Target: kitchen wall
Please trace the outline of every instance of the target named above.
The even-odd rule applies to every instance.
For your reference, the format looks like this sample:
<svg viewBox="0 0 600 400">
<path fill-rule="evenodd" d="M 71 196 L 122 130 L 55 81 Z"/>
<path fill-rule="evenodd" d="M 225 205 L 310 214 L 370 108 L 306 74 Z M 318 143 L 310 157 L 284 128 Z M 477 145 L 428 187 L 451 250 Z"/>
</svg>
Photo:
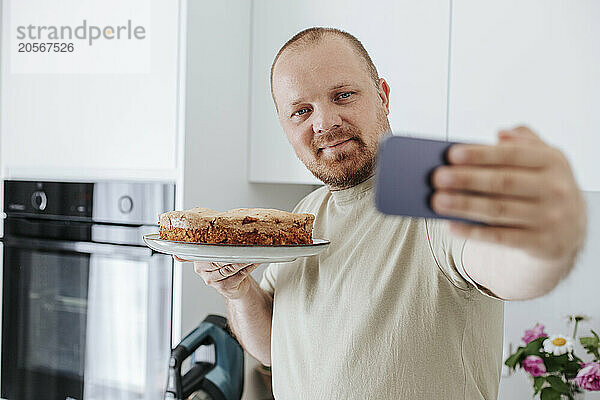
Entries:
<svg viewBox="0 0 600 400">
<path fill-rule="evenodd" d="M 591 321 L 580 323 L 577 336 L 590 336 L 590 328 L 600 332 L 600 262 L 600 192 L 585 192 L 588 209 L 588 235 L 586 245 L 570 275 L 553 291 L 547 295 L 530 301 L 512 302 L 507 303 L 505 307 L 505 352 L 512 344 L 512 352 L 522 343 L 521 338 L 525 330 L 539 322 L 545 324 L 547 333 L 573 335 L 573 326 L 568 324 L 565 317 L 570 314 L 582 314 L 592 317 Z M 511 376 L 502 376 L 498 400 L 527 399 L 532 394 L 531 383 L 523 371 L 519 371 Z M 586 362 L 591 360 L 580 345 L 575 347 L 575 353 Z M 587 392 L 585 400 L 600 400 L 600 392 Z"/>
<path fill-rule="evenodd" d="M 222 210 L 240 207 L 265 207 L 291 210 L 300 199 L 314 189 L 314 186 L 286 184 L 252 184 L 247 182 L 248 146 L 248 134 L 250 23 L 251 2 L 244 0 L 230 0 L 222 2 L 208 2 L 190 1 L 188 5 L 188 34 L 187 93 L 184 194 L 184 207 L 202 206 Z M 200 277 L 195 274 L 191 263 L 185 263 L 183 269 L 182 334 L 186 334 L 209 313 L 226 314 L 224 301 L 218 293 L 204 284 Z M 267 395 L 259 378 L 252 370 L 258 363 L 247 355 L 246 362 L 246 385 L 244 399 L 265 399 Z M 252 273 L 259 281 L 265 266 Z"/>
</svg>

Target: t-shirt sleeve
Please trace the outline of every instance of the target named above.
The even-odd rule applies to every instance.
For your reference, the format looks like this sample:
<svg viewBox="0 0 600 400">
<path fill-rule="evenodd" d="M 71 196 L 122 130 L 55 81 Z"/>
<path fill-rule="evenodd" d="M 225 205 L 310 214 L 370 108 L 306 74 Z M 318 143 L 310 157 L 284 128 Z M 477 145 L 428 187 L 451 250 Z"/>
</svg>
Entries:
<svg viewBox="0 0 600 400">
<path fill-rule="evenodd" d="M 430 248 L 436 263 L 443 274 L 458 288 L 464 290 L 468 290 L 474 288 L 484 295 L 496 299 L 501 299 L 484 286 L 477 284 L 467 273 L 463 261 L 463 254 L 465 246 L 467 240 L 450 234 L 447 221 L 439 219 L 425 219 L 426 232 Z"/>
<path fill-rule="evenodd" d="M 266 268 L 263 273 L 261 281 L 259 285 L 262 289 L 266 291 L 272 295 L 274 295 L 277 276 L 277 272 L 279 271 L 280 265 L 279 263 L 270 263 Z"/>
</svg>

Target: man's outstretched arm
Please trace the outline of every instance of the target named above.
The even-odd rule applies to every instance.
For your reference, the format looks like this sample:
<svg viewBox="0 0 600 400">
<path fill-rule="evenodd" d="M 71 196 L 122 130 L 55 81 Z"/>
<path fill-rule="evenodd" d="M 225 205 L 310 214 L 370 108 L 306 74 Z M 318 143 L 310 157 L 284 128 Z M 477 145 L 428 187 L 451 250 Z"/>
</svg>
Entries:
<svg viewBox="0 0 600 400">
<path fill-rule="evenodd" d="M 468 240 L 463 253 L 463 262 L 466 272 L 473 281 L 489 290 L 498 297 L 505 300 L 524 300 L 539 297 L 551 291 L 570 271 L 574 265 L 576 253 L 562 258 L 552 259 L 543 259 L 532 256 L 521 250 L 490 243 Z"/>
<path fill-rule="evenodd" d="M 568 162 L 561 152 L 549 146 L 530 130 L 524 127 L 499 132 L 499 143 L 494 146 L 472 145 L 454 145 L 447 154 L 451 165 L 437 168 L 431 181 L 436 189 L 431 204 L 435 211 L 441 214 L 484 222 L 486 226 L 454 222 L 450 223 L 450 234 L 468 238 L 462 258 L 465 271 L 470 278 L 503 299 L 512 300 L 538 297 L 552 290 L 571 269 L 585 240 L 586 228 L 585 202 L 575 180 Z"/>
</svg>

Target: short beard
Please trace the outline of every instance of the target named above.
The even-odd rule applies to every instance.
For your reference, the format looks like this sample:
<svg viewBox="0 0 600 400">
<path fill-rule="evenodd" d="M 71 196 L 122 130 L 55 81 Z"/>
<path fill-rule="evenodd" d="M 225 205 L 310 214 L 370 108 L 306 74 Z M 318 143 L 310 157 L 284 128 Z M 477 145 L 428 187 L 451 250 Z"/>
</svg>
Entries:
<svg viewBox="0 0 600 400">
<path fill-rule="evenodd" d="M 310 160 L 302 160 L 305 165 L 315 177 L 330 187 L 331 191 L 346 189 L 357 185 L 367 179 L 375 173 L 379 140 L 392 134 L 386 114 L 382 113 L 378 117 L 377 129 L 379 134 L 375 137 L 367 137 L 368 142 L 364 141 L 357 129 L 353 127 L 345 127 L 334 131 L 330 131 L 322 136 L 313 138 L 313 148 L 316 156 Z M 350 138 L 358 144 L 358 149 L 339 152 L 334 158 L 326 160 L 319 160 L 319 144 L 330 143 L 336 140 L 342 140 Z"/>
</svg>

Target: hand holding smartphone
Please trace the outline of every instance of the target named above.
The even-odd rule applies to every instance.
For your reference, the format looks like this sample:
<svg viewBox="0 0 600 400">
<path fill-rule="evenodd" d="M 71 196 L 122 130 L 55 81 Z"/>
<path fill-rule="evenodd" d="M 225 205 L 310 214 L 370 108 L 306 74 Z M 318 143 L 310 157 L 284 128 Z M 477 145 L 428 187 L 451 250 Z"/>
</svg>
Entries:
<svg viewBox="0 0 600 400">
<path fill-rule="evenodd" d="M 377 163 L 376 192 L 375 199 L 377 209 L 386 214 L 430 218 L 440 218 L 472 223 L 480 223 L 474 221 L 437 214 L 430 206 L 430 200 L 434 190 L 431 181 L 431 175 L 435 168 L 441 165 L 448 164 L 447 151 L 454 142 L 399 136 L 392 136 L 384 138 L 380 144 Z"/>
</svg>

